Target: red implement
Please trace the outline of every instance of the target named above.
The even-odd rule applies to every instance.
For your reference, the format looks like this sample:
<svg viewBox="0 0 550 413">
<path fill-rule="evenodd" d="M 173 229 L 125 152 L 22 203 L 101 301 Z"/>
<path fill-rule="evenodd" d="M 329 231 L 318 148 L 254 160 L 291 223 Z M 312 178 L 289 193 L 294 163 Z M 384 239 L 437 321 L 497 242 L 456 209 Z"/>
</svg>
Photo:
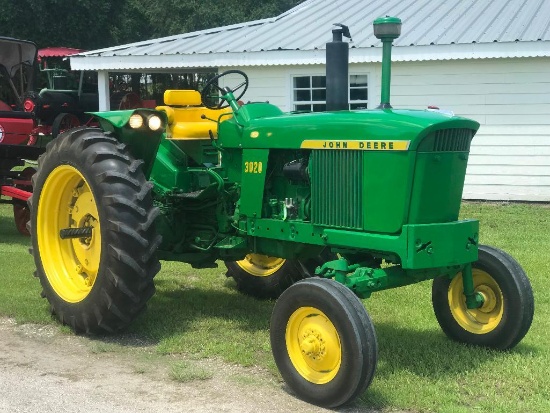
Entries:
<svg viewBox="0 0 550 413">
<path fill-rule="evenodd" d="M 24 201 L 27 201 L 28 199 L 32 194 L 33 193 L 25 190 L 24 190 L 11 186 L 1 186 L 0 189 L 0 195 L 1 195 Z"/>
</svg>

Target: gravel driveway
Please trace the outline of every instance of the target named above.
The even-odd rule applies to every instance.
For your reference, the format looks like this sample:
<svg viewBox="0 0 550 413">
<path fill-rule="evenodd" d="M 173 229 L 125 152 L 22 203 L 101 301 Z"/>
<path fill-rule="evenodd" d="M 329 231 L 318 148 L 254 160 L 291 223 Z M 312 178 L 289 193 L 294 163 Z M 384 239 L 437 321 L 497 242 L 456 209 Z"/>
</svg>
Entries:
<svg viewBox="0 0 550 413">
<path fill-rule="evenodd" d="M 134 337 L 122 336 L 116 339 L 122 342 L 122 346 L 78 336 L 63 334 L 54 326 L 18 325 L 11 319 L 0 318 L 0 413 L 81 413 L 192 412 L 305 412 L 312 413 L 329 411 L 302 402 L 287 392 L 284 385 L 278 382 L 267 372 L 251 368 L 245 368 L 211 360 L 188 360 L 191 366 L 211 371 L 212 379 L 178 382 L 170 379 L 169 356 L 158 356 L 151 346 Z M 367 412 L 357 407 L 349 407 L 338 411 L 345 412 Z"/>
</svg>

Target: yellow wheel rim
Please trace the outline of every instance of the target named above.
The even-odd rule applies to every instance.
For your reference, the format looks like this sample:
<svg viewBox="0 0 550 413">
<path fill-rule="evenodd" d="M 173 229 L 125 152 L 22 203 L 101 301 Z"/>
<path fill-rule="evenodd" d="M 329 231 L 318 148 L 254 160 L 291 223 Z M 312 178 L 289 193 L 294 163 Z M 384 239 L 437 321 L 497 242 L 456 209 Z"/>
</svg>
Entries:
<svg viewBox="0 0 550 413">
<path fill-rule="evenodd" d="M 68 302 L 73 303 L 79 302 L 88 296 L 96 280 L 99 268 L 101 249 L 101 237 L 98 211 L 94 197 L 86 180 L 78 170 L 68 165 L 62 165 L 57 167 L 50 173 L 43 186 L 39 200 L 37 216 L 37 241 L 43 268 L 46 276 L 50 284 L 59 297 Z M 60 229 L 92 227 L 92 236 L 87 238 L 60 239 Z"/>
<path fill-rule="evenodd" d="M 448 292 L 448 296 L 451 312 L 454 318 L 462 328 L 473 334 L 486 334 L 494 330 L 500 323 L 502 319 L 504 309 L 502 292 L 497 282 L 487 273 L 479 269 L 473 268 L 474 291 L 482 295 L 484 303 L 480 308 L 474 309 L 468 309 L 466 305 L 463 286 L 462 274 L 459 274 L 451 281 Z"/>
<path fill-rule="evenodd" d="M 337 331 L 330 319 L 321 311 L 312 307 L 299 307 L 290 317 L 287 324 L 285 338 L 289 357 L 297 372 L 308 381 L 315 384 L 325 384 L 331 381 L 337 374 L 340 368 L 342 355 L 340 339 Z"/>
<path fill-rule="evenodd" d="M 279 270 L 284 264 L 286 260 L 285 259 L 258 254 L 248 254 L 244 259 L 236 262 L 238 266 L 248 273 L 254 276 L 264 277 L 269 276 L 273 274 Z"/>
</svg>

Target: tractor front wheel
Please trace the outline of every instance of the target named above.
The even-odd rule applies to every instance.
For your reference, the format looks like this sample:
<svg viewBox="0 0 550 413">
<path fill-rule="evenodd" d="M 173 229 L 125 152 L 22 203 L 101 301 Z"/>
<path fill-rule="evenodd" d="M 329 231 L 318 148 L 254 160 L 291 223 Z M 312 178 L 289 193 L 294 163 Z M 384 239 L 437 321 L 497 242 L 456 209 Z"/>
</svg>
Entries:
<svg viewBox="0 0 550 413">
<path fill-rule="evenodd" d="M 62 322 L 78 332 L 95 333 L 113 332 L 124 328 L 138 315 L 154 292 L 153 277 L 161 267 L 155 253 L 160 241 L 153 224 L 158 210 L 153 207 L 151 189 L 141 169 L 142 161 L 133 159 L 126 146 L 99 129 L 80 129 L 68 131 L 49 143 L 45 154 L 40 157 L 38 171 L 33 178 L 34 192 L 29 201 L 31 212 L 31 234 L 34 257 L 44 296 L 50 303 L 51 312 Z"/>
<path fill-rule="evenodd" d="M 297 282 L 286 290 L 277 301 L 272 314 L 270 332 L 272 350 L 276 364 L 283 378 L 291 389 L 301 398 L 308 402 L 326 407 L 333 408 L 349 402 L 361 394 L 369 385 L 374 375 L 377 359 L 377 342 L 374 327 L 362 303 L 349 289 L 333 280 L 318 278 L 312 278 Z"/>
<path fill-rule="evenodd" d="M 465 300 L 462 276 L 461 272 L 453 278 L 441 277 L 434 279 L 432 290 L 432 302 L 436 317 L 444 333 L 450 338 L 459 342 L 503 350 L 512 348 L 523 338 L 529 329 L 533 318 L 534 308 L 534 298 L 530 283 L 524 271 L 513 258 L 501 250 L 488 246 L 479 246 L 479 260 L 472 264 L 474 291 L 484 299 L 480 308 L 468 309 Z"/>
<path fill-rule="evenodd" d="M 235 280 L 238 290 L 246 294 L 260 299 L 269 298 L 276 298 L 285 290 L 294 283 L 302 279 L 314 276 L 315 268 L 329 260 L 323 258 L 326 254 L 323 252 L 318 259 L 296 260 L 291 260 L 259 254 L 253 253 L 248 254 L 245 258 L 239 261 L 226 261 L 225 264 L 228 270 L 226 276 L 231 277 Z"/>
</svg>

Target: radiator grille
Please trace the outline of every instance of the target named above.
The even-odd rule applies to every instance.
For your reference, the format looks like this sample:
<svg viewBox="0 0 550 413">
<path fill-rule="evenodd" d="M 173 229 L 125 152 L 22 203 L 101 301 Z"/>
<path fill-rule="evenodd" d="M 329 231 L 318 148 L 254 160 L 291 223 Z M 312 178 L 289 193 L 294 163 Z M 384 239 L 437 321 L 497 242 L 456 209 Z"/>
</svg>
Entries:
<svg viewBox="0 0 550 413">
<path fill-rule="evenodd" d="M 309 165 L 311 181 L 311 215 L 312 223 L 321 225 L 360 229 L 363 228 L 362 200 L 363 196 L 363 158 L 364 154 L 362 151 L 314 150 L 311 156 Z"/>
<path fill-rule="evenodd" d="M 433 151 L 440 152 L 446 152 L 469 151 L 470 147 L 470 143 L 473 136 L 473 131 L 470 129 L 460 128 L 462 129 L 447 129 L 436 131 L 435 135 Z"/>
</svg>

